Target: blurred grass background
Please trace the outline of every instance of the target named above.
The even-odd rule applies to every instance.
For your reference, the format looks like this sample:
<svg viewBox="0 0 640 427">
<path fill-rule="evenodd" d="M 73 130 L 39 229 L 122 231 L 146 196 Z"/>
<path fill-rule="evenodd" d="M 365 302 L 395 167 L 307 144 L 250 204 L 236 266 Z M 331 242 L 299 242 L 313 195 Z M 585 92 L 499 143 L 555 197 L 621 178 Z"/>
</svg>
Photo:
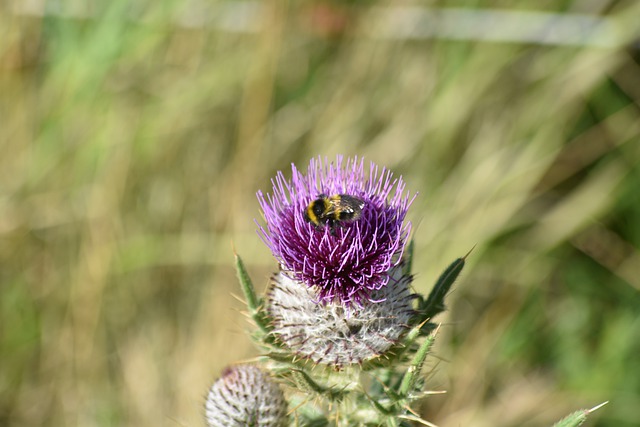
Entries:
<svg viewBox="0 0 640 427">
<path fill-rule="evenodd" d="M 275 264 L 256 234 L 253 219 L 260 216 L 254 192 L 270 189 L 270 177 L 294 163 L 303 169 L 312 155 L 358 154 L 401 173 L 419 197 L 410 211 L 416 245 L 416 289 L 425 293 L 448 263 L 477 245 L 451 298 L 428 385 L 447 394 L 430 397 L 421 409 L 425 418 L 441 426 L 545 426 L 574 410 L 612 401 L 588 420 L 592 426 L 640 426 L 640 3 L 604 0 L 525 1 L 333 2 L 326 0 L 295 2 L 138 1 L 50 2 L 4 2 L 0 14 L 0 426 L 202 426 L 201 404 L 207 388 L 226 364 L 257 355 L 244 331 L 249 328 L 232 293 L 239 293 L 232 266 L 232 243 L 248 264 L 257 285 L 264 286 Z M 533 33 L 526 25 L 536 18 L 547 24 Z M 575 20 L 579 33 L 564 32 Z M 487 20 L 490 11 L 507 13 Z"/>
</svg>

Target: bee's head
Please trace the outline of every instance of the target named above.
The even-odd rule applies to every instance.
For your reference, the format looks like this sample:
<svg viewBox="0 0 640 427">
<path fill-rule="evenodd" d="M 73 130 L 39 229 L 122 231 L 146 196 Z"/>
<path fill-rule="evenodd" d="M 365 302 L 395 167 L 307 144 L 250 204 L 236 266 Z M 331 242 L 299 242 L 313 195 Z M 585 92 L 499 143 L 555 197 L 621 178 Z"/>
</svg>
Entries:
<svg viewBox="0 0 640 427">
<path fill-rule="evenodd" d="M 327 201 L 326 197 L 319 197 L 319 198 L 313 201 L 310 206 L 312 212 L 315 217 L 318 218 L 322 217 L 325 212 L 326 212 L 327 208 Z"/>
<path fill-rule="evenodd" d="M 307 207 L 304 211 L 304 217 L 306 221 L 311 223 L 317 226 L 319 226 L 323 223 L 323 219 L 325 215 L 327 207 L 327 201 L 326 196 L 320 195 L 315 200 L 311 201 Z"/>
</svg>

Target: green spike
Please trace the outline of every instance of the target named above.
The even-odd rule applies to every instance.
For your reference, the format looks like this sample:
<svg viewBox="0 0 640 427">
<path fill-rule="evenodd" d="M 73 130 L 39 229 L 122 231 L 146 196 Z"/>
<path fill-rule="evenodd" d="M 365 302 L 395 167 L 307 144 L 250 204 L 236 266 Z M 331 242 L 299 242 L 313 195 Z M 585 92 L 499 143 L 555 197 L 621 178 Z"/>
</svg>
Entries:
<svg viewBox="0 0 640 427">
<path fill-rule="evenodd" d="M 593 408 L 586 410 L 585 409 L 577 411 L 567 416 L 553 425 L 553 427 L 575 427 L 579 426 L 585 422 L 589 414 L 600 408 L 608 403 L 607 401 Z"/>
<path fill-rule="evenodd" d="M 425 336 L 424 331 L 428 329 L 430 332 L 427 334 L 431 334 L 437 325 L 429 323 L 425 320 L 420 324 L 414 326 L 405 336 L 402 342 L 402 347 L 399 347 L 393 358 L 396 361 L 403 361 L 406 354 L 411 354 L 418 350 L 416 342 L 421 336 Z M 395 391 L 399 389 L 399 386 L 404 377 L 396 377 L 389 377 L 387 383 L 384 384 L 389 387 L 386 391 L 386 394 L 393 399 L 401 399 L 402 397 Z M 391 385 L 391 379 L 394 379 L 394 383 Z"/>
<path fill-rule="evenodd" d="M 332 401 L 339 401 L 343 399 L 348 392 L 344 390 L 337 390 L 332 387 L 327 387 L 318 383 L 308 374 L 304 371 L 299 369 L 291 369 L 290 374 L 292 378 L 300 389 L 309 392 L 313 392 L 319 395 L 321 395 Z"/>
<path fill-rule="evenodd" d="M 273 360 L 281 363 L 290 364 L 295 364 L 294 359 L 294 355 L 290 353 L 280 352 L 270 352 L 265 355 L 265 356 Z"/>
<path fill-rule="evenodd" d="M 444 300 L 465 265 L 466 259 L 473 249 L 473 247 L 465 256 L 457 259 L 447 267 L 438 279 L 434 287 L 430 293 L 426 301 L 420 308 L 421 313 L 424 319 L 429 319 L 445 310 Z"/>
<path fill-rule="evenodd" d="M 240 282 L 243 294 L 246 300 L 247 306 L 249 310 L 249 313 L 256 324 L 262 331 L 267 332 L 270 330 L 269 323 L 261 309 L 262 305 L 262 300 L 256 295 L 254 286 L 241 258 L 234 250 L 235 265 L 237 276 Z"/>
<path fill-rule="evenodd" d="M 427 323 L 425 319 L 421 323 L 413 327 L 405 336 L 402 341 L 402 347 L 397 351 L 396 356 L 393 360 L 401 360 L 405 353 L 414 348 L 414 344 L 420 336 L 424 336 L 423 332 L 427 327 L 427 325 L 431 325 L 428 328 L 431 332 L 435 326 L 435 325 L 431 323 Z"/>
<path fill-rule="evenodd" d="M 585 422 L 587 417 L 587 412 L 583 410 L 575 412 L 571 414 L 554 424 L 554 427 L 575 427 L 579 426 Z"/>
<path fill-rule="evenodd" d="M 394 413 L 393 409 L 388 409 L 386 408 L 374 398 L 369 395 L 370 394 L 364 393 L 364 395 L 367 399 L 372 405 L 377 412 L 385 416 L 390 416 L 394 414 Z"/>
<path fill-rule="evenodd" d="M 260 305 L 260 301 L 255 292 L 254 286 L 241 258 L 238 254 L 234 252 L 235 264 L 237 276 L 240 282 L 244 296 L 245 296 L 248 308 L 253 312 L 258 310 L 258 308 Z"/>
<path fill-rule="evenodd" d="M 417 381 L 421 378 L 422 368 L 428 354 L 434 342 L 438 329 L 433 334 L 426 338 L 424 342 L 420 346 L 415 354 L 409 367 L 403 377 L 398 392 L 400 396 L 407 397 L 410 393 L 414 392 Z"/>
<path fill-rule="evenodd" d="M 370 388 L 370 392 L 375 395 L 381 395 L 384 391 L 389 385 L 391 380 L 393 377 L 393 371 L 388 368 L 379 368 L 374 378 L 375 378 Z"/>
<path fill-rule="evenodd" d="M 263 356 L 276 362 L 281 365 L 284 365 L 284 370 L 285 368 L 287 373 L 289 369 L 304 369 L 308 368 L 308 363 L 313 363 L 305 359 L 301 359 L 296 357 L 296 355 L 286 351 L 276 351 L 278 350 L 267 353 Z"/>
</svg>

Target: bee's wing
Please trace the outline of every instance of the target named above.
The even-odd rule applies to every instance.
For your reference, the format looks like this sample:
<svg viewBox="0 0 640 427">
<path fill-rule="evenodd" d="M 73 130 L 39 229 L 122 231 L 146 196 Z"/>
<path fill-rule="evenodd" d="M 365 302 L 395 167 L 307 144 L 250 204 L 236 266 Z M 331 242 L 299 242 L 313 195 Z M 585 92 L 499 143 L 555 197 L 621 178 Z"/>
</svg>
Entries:
<svg viewBox="0 0 640 427">
<path fill-rule="evenodd" d="M 327 208 L 324 214 L 327 216 L 330 216 L 345 210 L 343 204 L 339 203 L 341 202 L 336 200 L 331 200 L 327 207 Z"/>
<path fill-rule="evenodd" d="M 364 207 L 365 203 L 362 199 L 356 197 L 350 196 L 343 196 L 342 203 L 342 208 L 347 211 L 351 213 L 359 211 Z"/>
<path fill-rule="evenodd" d="M 359 210 L 364 206 L 364 202 L 360 199 L 351 196 L 343 195 L 338 199 L 332 199 L 329 205 L 327 213 L 332 214 L 343 212 L 350 213 L 354 213 Z"/>
</svg>

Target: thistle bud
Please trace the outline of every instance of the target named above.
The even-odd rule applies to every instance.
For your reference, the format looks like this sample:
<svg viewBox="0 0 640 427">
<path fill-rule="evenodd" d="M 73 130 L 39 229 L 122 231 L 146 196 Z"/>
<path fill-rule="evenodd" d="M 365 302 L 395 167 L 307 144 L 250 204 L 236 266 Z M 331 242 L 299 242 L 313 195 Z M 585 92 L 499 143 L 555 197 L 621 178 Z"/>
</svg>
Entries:
<svg viewBox="0 0 640 427">
<path fill-rule="evenodd" d="M 287 425 L 287 403 L 281 390 L 271 377 L 256 366 L 248 365 L 229 366 L 224 370 L 222 376 L 213 384 L 206 398 L 205 411 L 206 422 L 209 427 L 244 427 L 248 426 L 263 427 L 283 427 Z"/>
<path fill-rule="evenodd" d="M 318 295 L 313 289 L 303 285 L 281 272 L 273 277 L 267 298 L 267 308 L 273 324 L 272 332 L 276 338 L 298 356 L 312 361 L 338 367 L 355 363 L 360 364 L 384 355 L 395 345 L 409 328 L 410 319 L 414 313 L 412 306 L 413 297 L 410 291 L 411 276 L 403 273 L 400 265 L 392 270 L 388 285 L 370 294 L 376 301 L 364 301 L 358 306 L 345 306 L 339 300 L 318 305 Z"/>
</svg>

